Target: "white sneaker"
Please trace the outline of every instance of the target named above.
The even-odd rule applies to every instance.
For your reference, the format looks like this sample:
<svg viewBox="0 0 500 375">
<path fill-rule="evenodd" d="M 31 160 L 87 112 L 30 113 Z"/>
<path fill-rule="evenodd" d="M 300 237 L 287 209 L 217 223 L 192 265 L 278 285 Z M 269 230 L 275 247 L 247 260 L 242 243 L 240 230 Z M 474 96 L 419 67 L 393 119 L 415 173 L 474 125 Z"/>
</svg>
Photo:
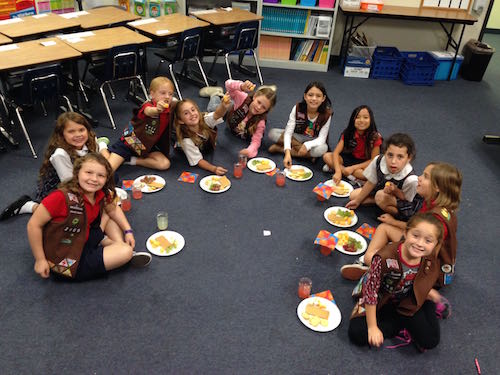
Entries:
<svg viewBox="0 0 500 375">
<path fill-rule="evenodd" d="M 199 96 L 202 97 L 210 97 L 214 95 L 218 95 L 223 96 L 224 92 L 222 87 L 216 86 L 206 86 L 208 87 L 204 87 L 199 90 Z"/>
<path fill-rule="evenodd" d="M 132 266 L 139 268 L 141 267 L 145 267 L 149 265 L 152 259 L 152 257 L 150 253 L 146 252 L 133 252 L 133 254 L 132 258 L 130 262 Z"/>
<path fill-rule="evenodd" d="M 328 173 L 330 173 L 334 171 L 326 164 L 324 164 L 322 168 L 323 172 Z"/>
</svg>

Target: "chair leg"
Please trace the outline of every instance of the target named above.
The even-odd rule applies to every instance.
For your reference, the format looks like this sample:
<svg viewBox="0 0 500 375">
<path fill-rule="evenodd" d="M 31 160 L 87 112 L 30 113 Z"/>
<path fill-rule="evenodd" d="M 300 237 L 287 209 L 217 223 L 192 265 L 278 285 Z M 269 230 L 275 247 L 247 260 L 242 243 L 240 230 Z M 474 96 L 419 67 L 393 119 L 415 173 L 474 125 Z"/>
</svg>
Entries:
<svg viewBox="0 0 500 375">
<path fill-rule="evenodd" d="M 85 103 L 89 103 L 89 102 L 85 89 L 84 85 L 82 81 L 83 80 L 79 80 L 78 82 L 80 90 L 83 96 Z"/>
<path fill-rule="evenodd" d="M 65 100 L 68 106 L 68 110 L 69 112 L 73 112 L 73 108 L 72 104 L 67 96 L 63 95 L 62 96 Z"/>
<path fill-rule="evenodd" d="M 169 68 L 170 74 L 174 83 L 179 99 L 179 100 L 183 100 L 182 97 L 174 72 L 173 65 L 173 63 L 171 63 L 170 65 L 169 63 Z"/>
<path fill-rule="evenodd" d="M 229 53 L 226 53 L 224 57 L 225 59 L 225 63 L 228 74 L 229 79 L 232 79 L 232 75 L 231 73 L 228 59 Z"/>
<path fill-rule="evenodd" d="M 42 101 L 40 101 L 40 105 L 41 105 L 43 112 L 43 114 L 46 118 L 47 114 L 46 107 L 45 108 L 45 103 Z"/>
<path fill-rule="evenodd" d="M 37 156 L 37 155 L 33 147 L 31 140 L 29 136 L 26 128 L 20 113 L 21 112 L 21 108 L 20 107 L 16 107 L 15 111 L 19 122 L 24 134 L 29 146 L 33 156 L 36 160 Z"/>
<path fill-rule="evenodd" d="M 200 59 L 196 56 L 195 58 L 197 62 L 202 76 L 206 86 L 208 87 L 209 85 L 207 78 L 205 73 L 201 62 Z"/>
<path fill-rule="evenodd" d="M 217 60 L 219 56 L 219 51 L 217 50 L 214 57 L 212 64 L 208 73 L 209 76 L 212 76 L 213 70 L 217 61 Z"/>
<path fill-rule="evenodd" d="M 115 100 L 116 98 L 116 97 L 110 83 L 108 82 L 107 84 L 111 97 L 112 100 Z"/>
<path fill-rule="evenodd" d="M 260 83 L 260 85 L 263 85 L 264 83 L 260 68 L 258 61 L 258 57 L 255 50 L 253 49 L 251 49 L 253 57 L 255 62 L 256 68 L 258 75 Z"/>
<path fill-rule="evenodd" d="M 141 76 L 139 75 L 138 74 L 137 78 L 141 86 L 144 96 L 144 97 L 146 101 L 149 100 L 149 95 L 143 81 Z"/>
<path fill-rule="evenodd" d="M 115 122 L 114 121 L 109 105 L 107 101 L 106 95 L 104 91 L 104 86 L 106 83 L 106 82 L 102 84 L 99 89 L 101 93 L 106 110 L 112 126 L 113 131 L 114 130 L 116 130 Z"/>
</svg>

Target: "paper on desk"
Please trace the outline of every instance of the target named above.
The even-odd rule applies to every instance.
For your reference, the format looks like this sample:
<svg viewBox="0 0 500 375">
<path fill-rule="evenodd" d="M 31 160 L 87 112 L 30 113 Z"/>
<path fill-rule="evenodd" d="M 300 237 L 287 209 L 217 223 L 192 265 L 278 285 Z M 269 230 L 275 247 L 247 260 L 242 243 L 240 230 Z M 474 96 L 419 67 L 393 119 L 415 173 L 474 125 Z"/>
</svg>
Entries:
<svg viewBox="0 0 500 375">
<path fill-rule="evenodd" d="M 0 52 L 5 51 L 7 51 L 16 49 L 20 48 L 16 45 L 18 44 L 10 44 L 8 45 L 0 46 Z"/>
<path fill-rule="evenodd" d="M 43 14 L 33 15 L 32 18 L 37 19 L 47 17 L 48 13 L 41 13 Z"/>
<path fill-rule="evenodd" d="M 96 35 L 91 31 L 85 31 L 87 32 L 83 32 L 68 34 L 63 34 L 57 35 L 58 38 L 64 40 L 74 39 L 86 37 Z"/>
<path fill-rule="evenodd" d="M 208 10 L 202 10 L 189 13 L 195 15 L 202 14 L 217 13 L 217 10 L 215 9 L 210 9 Z"/>
<path fill-rule="evenodd" d="M 150 18 L 148 19 L 143 19 L 135 21 L 128 23 L 128 24 L 132 26 L 137 26 L 152 23 L 158 22 L 158 20 L 154 18 Z"/>
<path fill-rule="evenodd" d="M 18 18 L 14 18 L 0 21 L 0 25 L 4 25 L 16 23 L 25 21 L 21 18 L 17 17 Z"/>
<path fill-rule="evenodd" d="M 48 41 L 40 42 L 41 45 L 46 46 L 51 46 L 56 45 L 56 42 L 51 40 L 52 41 Z"/>
<path fill-rule="evenodd" d="M 86 11 L 77 11 L 79 12 L 74 12 L 62 14 L 59 15 L 62 17 L 68 19 L 72 18 L 76 18 L 80 16 L 90 14 Z"/>
<path fill-rule="evenodd" d="M 223 7 L 220 9 L 222 9 L 229 12 L 230 11 L 232 11 L 232 8 L 230 7 Z"/>
<path fill-rule="evenodd" d="M 70 43 L 77 43 L 85 40 L 82 38 L 67 38 L 66 41 Z"/>
<path fill-rule="evenodd" d="M 171 32 L 167 29 L 160 29 L 162 30 L 157 30 L 156 33 L 156 35 L 161 35 L 159 36 L 168 34 Z"/>
<path fill-rule="evenodd" d="M 263 236 L 271 236 L 271 231 L 267 230 L 263 230 Z"/>
</svg>

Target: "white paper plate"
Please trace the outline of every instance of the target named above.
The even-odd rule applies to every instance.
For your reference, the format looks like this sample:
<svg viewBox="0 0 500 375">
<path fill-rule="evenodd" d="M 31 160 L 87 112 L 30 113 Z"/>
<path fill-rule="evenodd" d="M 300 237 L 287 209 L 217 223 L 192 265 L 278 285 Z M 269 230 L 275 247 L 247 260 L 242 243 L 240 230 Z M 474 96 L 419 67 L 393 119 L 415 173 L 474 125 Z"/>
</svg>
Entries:
<svg viewBox="0 0 500 375">
<path fill-rule="evenodd" d="M 340 324 L 341 320 L 341 313 L 335 302 L 330 301 L 322 297 L 310 297 L 301 301 L 297 308 L 297 315 L 300 321 L 307 327 L 312 330 L 319 332 L 328 332 L 334 330 Z M 317 302 L 318 301 L 327 308 L 330 314 L 328 318 L 328 325 L 326 326 L 319 324 L 316 326 L 311 325 L 310 321 L 302 316 L 306 309 L 306 305 Z"/>
<path fill-rule="evenodd" d="M 312 178 L 313 174 L 312 170 L 307 167 L 299 165 L 292 165 L 292 167 L 288 169 L 289 168 L 285 168 L 285 171 L 286 177 L 294 181 L 306 181 Z M 307 177 L 299 176 L 296 171 L 302 169 L 303 169 L 305 175 L 306 173 Z"/>
<path fill-rule="evenodd" d="M 141 191 L 144 193 L 148 193 L 157 192 L 161 190 L 162 190 L 166 183 L 164 179 L 160 176 L 156 175 L 143 175 L 138 177 L 134 180 L 134 185 L 137 181 L 141 183 Z M 154 182 L 159 183 L 164 185 L 161 188 L 155 189 L 150 188 L 148 185 L 140 180 L 147 176 L 150 177 L 155 177 L 155 178 Z"/>
<path fill-rule="evenodd" d="M 354 213 L 351 224 L 347 225 L 343 225 L 337 224 L 331 221 L 328 217 L 329 214 L 333 211 L 341 210 L 346 211 L 348 211 L 348 209 L 344 207 L 335 206 L 329 208 L 324 211 L 324 217 L 326 221 L 332 225 L 343 228 L 346 228 L 354 226 L 357 223 L 358 219 L 357 215 Z"/>
<path fill-rule="evenodd" d="M 272 171 L 276 168 L 276 165 L 274 161 L 270 159 L 261 157 L 256 157 L 258 158 L 253 158 L 247 161 L 247 165 L 248 169 L 254 172 L 259 173 L 266 173 Z M 260 170 L 256 167 L 263 161 L 268 161 L 269 163 L 269 168 L 264 170 Z"/>
<path fill-rule="evenodd" d="M 360 242 L 362 246 L 363 247 L 355 252 L 351 252 L 347 251 L 343 248 L 343 244 L 342 246 L 337 243 L 335 249 L 342 253 L 349 255 L 360 255 L 364 253 L 366 251 L 367 247 L 367 243 L 364 237 L 357 233 L 352 231 L 344 230 L 343 231 L 339 231 L 334 233 L 334 237 L 335 235 L 338 239 L 338 235 L 342 233 L 346 233 L 351 237 Z"/>
<path fill-rule="evenodd" d="M 221 178 L 223 176 L 214 175 L 210 175 L 201 179 L 199 184 L 202 189 L 207 192 L 216 194 L 218 193 L 222 193 L 228 190 L 231 186 L 231 181 L 229 184 L 226 188 L 219 190 L 210 190 L 210 185 L 212 180 L 217 180 Z"/>
<path fill-rule="evenodd" d="M 341 197 L 341 198 L 345 197 L 349 197 L 351 192 L 354 190 L 353 186 L 349 183 L 343 180 L 342 179 L 339 183 L 339 185 L 342 184 L 344 188 L 349 189 L 349 191 L 345 194 L 337 194 L 334 190 L 332 193 L 333 196 L 337 197 Z M 336 186 L 335 185 L 332 179 L 325 181 L 324 184 L 328 186 L 332 187 Z"/>
<path fill-rule="evenodd" d="M 115 186 L 115 191 L 118 198 L 118 202 L 121 203 L 121 200 L 126 199 L 127 195 L 127 193 L 124 189 L 116 187 Z"/>
<path fill-rule="evenodd" d="M 161 231 L 154 234 L 150 236 L 146 242 L 146 246 L 149 251 L 153 254 L 159 256 L 171 256 L 176 254 L 182 250 L 185 244 L 185 240 L 183 236 L 175 231 Z M 172 243 L 176 240 L 176 247 L 169 252 L 168 253 L 159 247 L 154 248 L 150 241 L 151 239 L 155 239 L 160 236 L 164 236 L 168 241 Z"/>
</svg>

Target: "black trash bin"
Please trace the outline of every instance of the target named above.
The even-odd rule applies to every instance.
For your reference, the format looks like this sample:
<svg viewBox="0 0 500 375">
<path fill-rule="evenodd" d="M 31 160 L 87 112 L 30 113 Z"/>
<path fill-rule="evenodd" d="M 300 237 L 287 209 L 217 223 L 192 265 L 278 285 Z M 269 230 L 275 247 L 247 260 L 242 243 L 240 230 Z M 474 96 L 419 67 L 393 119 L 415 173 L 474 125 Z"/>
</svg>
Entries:
<svg viewBox="0 0 500 375">
<path fill-rule="evenodd" d="M 486 70 L 492 55 L 495 51 L 495 49 L 487 44 L 476 40 L 471 39 L 464 45 L 462 53 L 464 57 L 462 65 L 461 74 L 464 79 L 475 81 L 481 81 Z"/>
</svg>

